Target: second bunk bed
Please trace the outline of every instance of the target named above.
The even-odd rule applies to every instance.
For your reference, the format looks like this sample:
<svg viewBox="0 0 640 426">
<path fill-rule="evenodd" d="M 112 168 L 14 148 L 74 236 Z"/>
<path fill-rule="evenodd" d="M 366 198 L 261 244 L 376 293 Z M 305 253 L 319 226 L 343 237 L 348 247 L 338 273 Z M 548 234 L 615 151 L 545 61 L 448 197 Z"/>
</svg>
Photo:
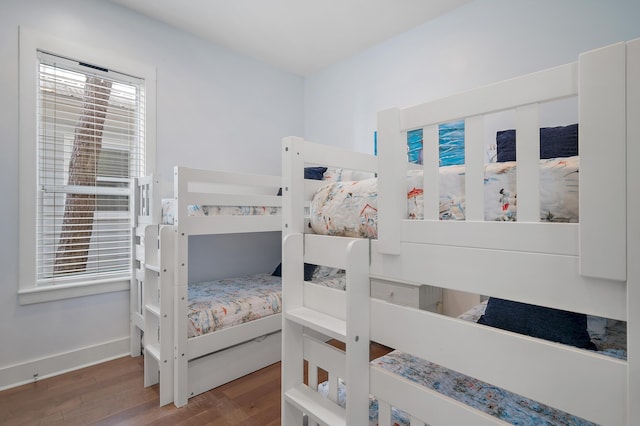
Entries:
<svg viewBox="0 0 640 426">
<path fill-rule="evenodd" d="M 636 213 L 640 206 L 638 163 L 640 159 L 640 83 L 640 40 L 583 53 L 576 62 L 412 107 L 382 111 L 378 117 L 379 158 L 293 138 L 283 140 L 283 295 L 282 424 L 373 425 L 530 424 L 635 425 L 640 417 L 640 315 L 636 302 L 640 297 L 640 228 Z M 579 153 L 542 160 L 540 105 L 571 97 L 578 102 Z M 459 319 L 400 303 L 391 297 L 397 283 L 412 292 L 424 285 L 488 296 L 488 301 Z M 448 180 L 438 162 L 438 124 L 463 119 L 465 167 L 454 174 L 463 180 L 462 198 L 442 190 Z M 485 166 L 485 126 L 492 113 L 512 109 L 516 118 L 515 163 Z M 303 179 L 303 166 L 324 165 L 378 174 L 367 183 L 345 182 L 328 186 Z M 346 290 L 338 292 L 311 284 L 303 278 L 303 261 L 346 270 Z M 407 165 L 407 132 L 422 128 L 424 143 L 424 165 Z M 389 347 L 393 352 L 372 362 L 368 359 L 370 340 Z M 327 202 L 340 198 L 347 203 L 334 207 L 339 216 L 330 215 Z M 318 383 L 317 369 L 329 372 L 329 382 Z M 390 292 L 377 295 L 375 283 L 389 284 Z M 358 193 L 356 186 L 375 182 L 375 189 Z M 348 210 L 356 211 L 356 223 L 343 222 Z M 344 343 L 344 351 L 325 343 L 334 339 Z M 419 172 L 417 187 L 409 178 L 417 168 Z"/>
<path fill-rule="evenodd" d="M 278 262 L 266 267 L 264 272 L 200 282 L 190 279 L 190 261 L 196 253 L 189 253 L 190 238 L 198 236 L 277 232 L 279 238 L 281 227 L 281 198 L 278 194 L 281 184 L 280 176 L 248 174 L 176 167 L 174 171 L 174 197 L 160 201 L 157 179 L 145 178 L 138 181 L 136 197 L 137 227 L 134 232 L 136 244 L 132 293 L 132 352 L 142 346 L 145 359 L 145 387 L 159 383 L 159 401 L 161 406 L 172 402 L 179 407 L 185 405 L 189 398 L 279 361 L 281 350 L 281 277 L 275 272 Z M 281 260 L 276 246 L 270 257 Z M 136 340 L 141 334 L 143 343 L 138 344 Z M 225 250 L 220 245 L 215 250 Z"/>
</svg>

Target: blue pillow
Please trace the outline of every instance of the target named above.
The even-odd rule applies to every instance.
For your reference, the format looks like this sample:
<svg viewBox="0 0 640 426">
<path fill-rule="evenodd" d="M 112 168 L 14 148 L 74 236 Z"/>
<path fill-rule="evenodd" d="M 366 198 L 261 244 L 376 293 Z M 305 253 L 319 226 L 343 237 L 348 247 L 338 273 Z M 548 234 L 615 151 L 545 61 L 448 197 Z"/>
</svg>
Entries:
<svg viewBox="0 0 640 426">
<path fill-rule="evenodd" d="M 304 170 L 304 178 L 314 180 L 324 180 L 324 174 L 328 167 L 306 167 Z M 282 188 L 279 188 L 277 196 L 282 196 Z"/>
<path fill-rule="evenodd" d="M 311 281 L 313 277 L 313 275 L 317 267 L 317 265 L 305 263 L 304 266 L 304 280 L 307 281 Z M 277 267 L 272 274 L 274 276 L 281 276 L 281 272 L 282 264 L 281 262 Z"/>
<path fill-rule="evenodd" d="M 540 128 L 540 159 L 545 159 L 561 157 L 569 157 L 578 155 L 578 123 L 566 126 Z M 497 131 L 496 139 L 497 153 L 497 162 L 516 161 L 516 132 L 514 129 Z"/>
<path fill-rule="evenodd" d="M 327 167 L 305 167 L 304 172 L 304 178 L 307 179 L 319 180 L 323 180 L 324 174 L 327 170 Z"/>
<path fill-rule="evenodd" d="M 513 332 L 586 349 L 597 349 L 591 341 L 587 328 L 587 316 L 582 314 L 495 298 L 490 298 L 484 314 L 478 319 L 478 323 Z"/>
</svg>

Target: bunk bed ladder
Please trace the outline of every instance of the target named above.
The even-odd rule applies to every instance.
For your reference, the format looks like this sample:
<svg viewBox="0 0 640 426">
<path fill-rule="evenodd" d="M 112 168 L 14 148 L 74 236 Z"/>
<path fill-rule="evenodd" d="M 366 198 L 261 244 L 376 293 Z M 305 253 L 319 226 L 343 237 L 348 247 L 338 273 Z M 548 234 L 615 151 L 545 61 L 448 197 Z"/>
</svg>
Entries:
<svg viewBox="0 0 640 426">
<path fill-rule="evenodd" d="M 144 237 L 146 225 L 159 223 L 160 217 L 159 209 L 154 204 L 157 199 L 158 181 L 153 175 L 134 179 L 132 184 L 130 202 L 130 210 L 134 221 L 131 232 L 131 262 L 132 266 L 130 292 L 130 354 L 135 357 L 142 354 L 143 346 L 142 342 L 144 333 L 144 290 L 145 258 L 145 241 Z"/>
<path fill-rule="evenodd" d="M 145 229 L 145 248 L 144 301 L 145 334 L 144 345 L 144 387 L 160 383 L 159 405 L 163 406 L 173 401 L 173 299 L 170 295 L 173 290 L 173 247 L 174 231 L 172 226 L 148 225 Z"/>
<path fill-rule="evenodd" d="M 309 425 L 368 425 L 369 353 L 369 241 L 363 239 L 341 238 L 294 233 L 286 236 L 283 243 L 283 288 L 282 425 L 301 425 L 306 415 Z M 347 273 L 346 292 L 317 285 L 303 281 L 303 262 L 319 264 L 345 269 Z M 336 371 L 338 375 L 329 377 L 329 393 L 327 399 L 317 392 L 317 367 L 330 371 Z M 346 409 L 337 405 L 338 379 L 343 379 L 349 395 Z M 342 342 L 345 347 L 344 351 L 326 343 L 332 339 Z M 304 359 L 308 362 L 308 384 L 304 383 Z M 359 310 L 347 309 L 347 306 L 358 306 Z"/>
</svg>

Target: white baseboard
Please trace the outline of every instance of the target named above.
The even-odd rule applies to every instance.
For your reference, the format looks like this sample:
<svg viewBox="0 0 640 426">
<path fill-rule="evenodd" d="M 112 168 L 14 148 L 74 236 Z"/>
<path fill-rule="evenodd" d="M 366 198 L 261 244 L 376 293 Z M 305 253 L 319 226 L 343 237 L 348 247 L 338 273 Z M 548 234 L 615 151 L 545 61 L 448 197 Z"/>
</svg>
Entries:
<svg viewBox="0 0 640 426">
<path fill-rule="evenodd" d="M 123 338 L 76 350 L 22 363 L 0 368 L 0 391 L 79 369 L 125 356 L 130 356 L 129 337 Z"/>
</svg>

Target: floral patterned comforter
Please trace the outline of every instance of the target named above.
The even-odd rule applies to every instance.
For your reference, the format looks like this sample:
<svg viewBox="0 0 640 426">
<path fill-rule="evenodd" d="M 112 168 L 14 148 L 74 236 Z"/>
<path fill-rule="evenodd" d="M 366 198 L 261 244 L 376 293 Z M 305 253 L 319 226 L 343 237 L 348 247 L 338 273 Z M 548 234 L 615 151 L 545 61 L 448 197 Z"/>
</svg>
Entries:
<svg viewBox="0 0 640 426">
<path fill-rule="evenodd" d="M 214 281 L 189 284 L 188 289 L 188 305 L 187 309 L 188 323 L 188 338 L 195 337 L 278 313 L 282 311 L 281 277 L 272 275 L 268 273 L 260 273 L 242 277 L 223 279 Z M 315 274 L 312 282 L 334 288 L 344 289 L 346 281 L 344 273 L 337 273 L 323 275 Z"/>
<path fill-rule="evenodd" d="M 236 278 L 231 278 L 208 282 L 189 284 L 188 289 L 188 305 L 187 309 L 188 321 L 188 338 L 194 337 L 282 312 L 281 278 L 267 273 L 262 273 Z"/>
<path fill-rule="evenodd" d="M 341 181 L 329 183 L 318 190 L 311 203 L 310 220 L 314 232 L 325 235 L 373 238 L 377 238 L 377 180 L 373 178 L 359 181 Z M 579 157 L 556 158 L 540 161 L 540 220 L 550 222 L 578 222 L 578 183 Z M 517 221 L 516 162 L 486 163 L 484 182 L 485 192 L 484 220 L 495 221 Z M 464 220 L 465 216 L 465 166 L 447 166 L 439 168 L 440 220 Z M 410 171 L 407 177 L 407 210 L 409 219 L 424 219 L 423 198 L 423 177 L 421 171 Z"/>
</svg>

